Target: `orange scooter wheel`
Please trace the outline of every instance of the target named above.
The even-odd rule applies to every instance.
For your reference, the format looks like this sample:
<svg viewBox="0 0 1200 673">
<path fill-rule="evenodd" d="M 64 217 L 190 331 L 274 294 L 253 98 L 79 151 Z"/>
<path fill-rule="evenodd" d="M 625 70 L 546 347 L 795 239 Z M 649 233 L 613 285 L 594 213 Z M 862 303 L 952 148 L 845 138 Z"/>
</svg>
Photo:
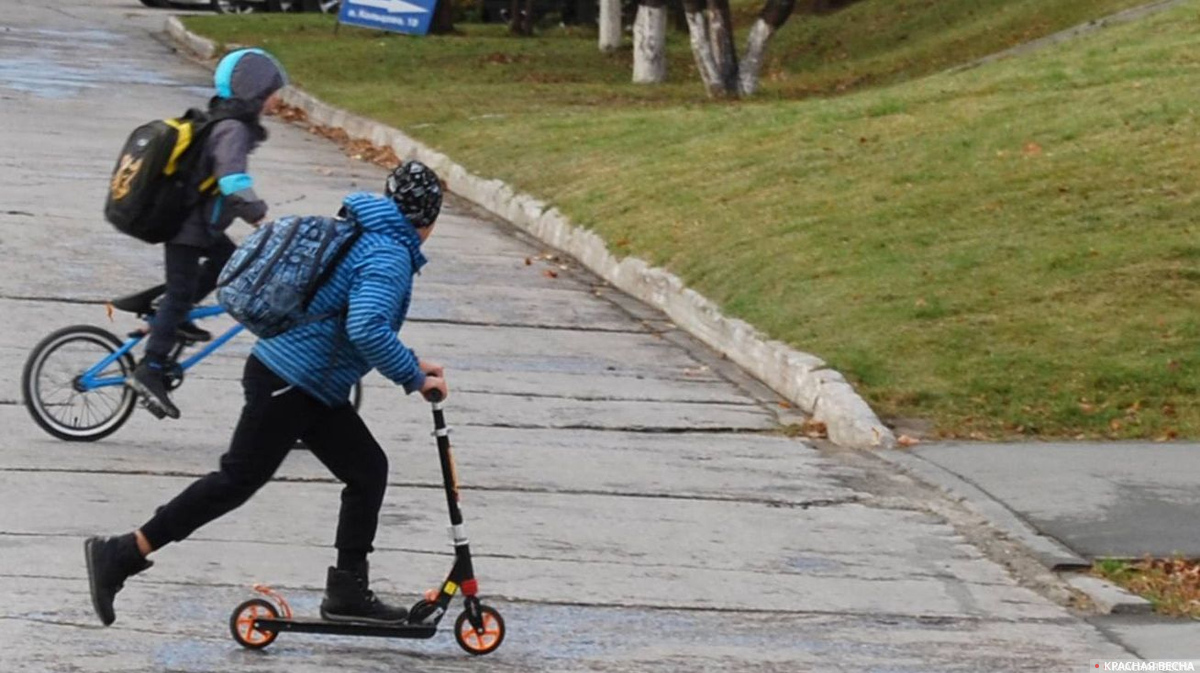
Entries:
<svg viewBox="0 0 1200 673">
<path fill-rule="evenodd" d="M 259 598 L 255 598 L 246 601 L 239 605 L 233 612 L 230 619 L 230 628 L 234 640 L 244 647 L 250 649 L 261 649 L 271 644 L 276 639 L 278 632 L 256 629 L 254 625 L 255 620 L 261 618 L 278 618 L 280 614 L 277 608 L 269 601 Z"/>
<path fill-rule="evenodd" d="M 471 624 L 465 611 L 458 616 L 455 625 L 455 634 L 458 644 L 467 652 L 473 655 L 484 655 L 495 651 L 502 644 L 505 634 L 505 623 L 499 612 L 493 608 L 481 604 L 480 609 L 482 619 L 483 633 L 477 632 Z"/>
</svg>

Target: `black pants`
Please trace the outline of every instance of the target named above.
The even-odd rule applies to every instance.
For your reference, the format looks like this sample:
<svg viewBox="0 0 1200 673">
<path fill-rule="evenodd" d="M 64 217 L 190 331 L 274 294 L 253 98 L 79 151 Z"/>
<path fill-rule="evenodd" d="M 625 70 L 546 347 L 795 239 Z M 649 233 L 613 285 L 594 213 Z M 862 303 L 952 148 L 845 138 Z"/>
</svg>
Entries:
<svg viewBox="0 0 1200 673">
<path fill-rule="evenodd" d="M 151 327 L 151 333 L 146 346 L 146 355 L 152 358 L 163 360 L 167 358 L 176 341 L 175 330 L 185 319 L 192 307 L 214 289 L 221 270 L 236 249 L 236 245 L 226 236 L 221 235 L 215 243 L 208 248 L 176 244 L 165 244 L 166 291 Z"/>
<path fill-rule="evenodd" d="M 341 495 L 341 507 L 335 544 L 341 557 L 364 559 L 372 549 L 388 475 L 388 459 L 352 405 L 331 408 L 298 389 L 292 388 L 252 355 L 247 362 L 243 379 L 246 401 L 228 452 L 221 457 L 219 470 L 197 480 L 159 510 L 141 529 L 154 549 L 187 538 L 193 531 L 242 505 L 272 477 L 297 439 L 302 439 L 311 451 L 345 486 Z"/>
</svg>

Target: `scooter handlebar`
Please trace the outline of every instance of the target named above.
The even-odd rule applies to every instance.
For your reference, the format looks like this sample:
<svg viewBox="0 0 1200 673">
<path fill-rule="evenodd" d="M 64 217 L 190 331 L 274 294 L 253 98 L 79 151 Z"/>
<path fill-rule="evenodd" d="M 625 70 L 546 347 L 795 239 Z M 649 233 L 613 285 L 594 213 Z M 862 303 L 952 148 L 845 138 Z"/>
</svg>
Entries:
<svg viewBox="0 0 1200 673">
<path fill-rule="evenodd" d="M 437 403 L 441 402 L 443 398 L 440 390 L 435 389 L 431 390 L 427 398 L 431 403 Z"/>
</svg>

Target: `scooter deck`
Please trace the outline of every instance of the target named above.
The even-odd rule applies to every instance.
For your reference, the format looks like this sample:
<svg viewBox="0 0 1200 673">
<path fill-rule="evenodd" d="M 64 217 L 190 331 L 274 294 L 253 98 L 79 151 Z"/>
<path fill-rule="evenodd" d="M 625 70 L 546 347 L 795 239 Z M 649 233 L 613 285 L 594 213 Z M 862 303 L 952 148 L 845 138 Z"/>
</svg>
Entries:
<svg viewBox="0 0 1200 673">
<path fill-rule="evenodd" d="M 336 622 L 317 619 L 294 618 L 290 619 L 263 617 L 254 620 L 254 628 L 259 631 L 317 633 L 340 635 L 421 639 L 433 637 L 437 632 L 437 626 L 402 623 L 391 625 L 362 622 Z"/>
</svg>

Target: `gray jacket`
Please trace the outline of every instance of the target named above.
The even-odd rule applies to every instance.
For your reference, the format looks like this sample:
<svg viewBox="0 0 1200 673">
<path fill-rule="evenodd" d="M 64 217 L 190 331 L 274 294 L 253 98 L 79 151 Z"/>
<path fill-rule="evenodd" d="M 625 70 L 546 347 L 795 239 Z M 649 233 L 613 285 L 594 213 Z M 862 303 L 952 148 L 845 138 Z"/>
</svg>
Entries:
<svg viewBox="0 0 1200 673">
<path fill-rule="evenodd" d="M 217 95 L 209 102 L 209 114 L 213 119 L 192 178 L 197 203 L 189 211 L 180 231 L 169 243 L 209 248 L 237 218 L 253 223 L 265 217 L 268 209 L 253 189 L 254 181 L 248 171 L 248 156 L 267 136 L 258 119 L 268 97 L 286 84 L 286 78 L 280 65 L 268 54 L 258 49 L 243 49 L 223 57 L 213 77 Z"/>
<path fill-rule="evenodd" d="M 253 188 L 253 181 L 248 172 L 248 156 L 258 144 L 255 129 L 239 119 L 225 119 L 214 124 L 204 145 L 194 180 L 196 192 L 202 193 L 196 207 L 191 209 L 179 232 L 169 243 L 209 248 L 237 218 L 248 222 L 256 222 L 267 215 L 268 205 L 258 197 Z"/>
</svg>

